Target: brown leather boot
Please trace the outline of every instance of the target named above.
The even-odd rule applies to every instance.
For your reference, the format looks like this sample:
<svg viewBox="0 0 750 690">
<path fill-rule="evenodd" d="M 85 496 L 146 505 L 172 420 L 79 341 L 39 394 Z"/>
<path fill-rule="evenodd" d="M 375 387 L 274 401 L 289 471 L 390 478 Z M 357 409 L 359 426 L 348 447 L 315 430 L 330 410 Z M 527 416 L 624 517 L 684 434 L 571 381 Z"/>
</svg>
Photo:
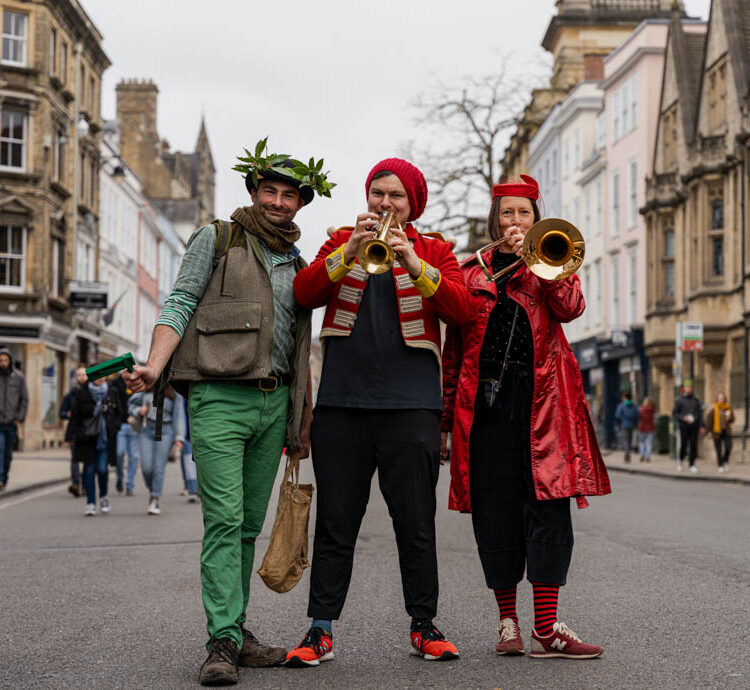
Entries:
<svg viewBox="0 0 750 690">
<path fill-rule="evenodd" d="M 238 662 L 240 666 L 247 667 L 264 667 L 278 665 L 286 659 L 287 650 L 283 648 L 264 645 L 260 643 L 250 631 L 243 627 L 242 629 L 243 639 L 242 647 L 239 653 Z"/>
<path fill-rule="evenodd" d="M 205 686 L 216 686 L 233 685 L 237 683 L 239 678 L 237 662 L 238 658 L 238 652 L 236 644 L 230 638 L 219 638 L 212 641 L 207 659 L 202 666 L 200 672 L 200 683 Z"/>
</svg>

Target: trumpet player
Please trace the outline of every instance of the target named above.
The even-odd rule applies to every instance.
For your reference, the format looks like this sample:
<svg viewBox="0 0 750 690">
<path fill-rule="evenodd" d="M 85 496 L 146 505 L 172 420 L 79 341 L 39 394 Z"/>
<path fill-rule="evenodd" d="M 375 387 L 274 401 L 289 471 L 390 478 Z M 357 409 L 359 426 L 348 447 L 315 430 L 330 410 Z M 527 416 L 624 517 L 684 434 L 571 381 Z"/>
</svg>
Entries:
<svg viewBox="0 0 750 690">
<path fill-rule="evenodd" d="M 494 185 L 487 232 L 495 243 L 462 264 L 462 274 L 471 294 L 474 319 L 462 326 L 448 328 L 443 356 L 443 410 L 441 454 L 446 454 L 448 435 L 452 433 L 450 509 L 471 513 L 474 531 L 487 586 L 493 591 L 499 610 L 498 656 L 525 654 L 516 608 L 516 589 L 525 572 L 534 592 L 534 627 L 531 634 L 530 656 L 536 658 L 561 657 L 582 659 L 600 656 L 603 647 L 585 643 L 557 618 L 558 589 L 565 584 L 574 542 L 570 511 L 571 496 L 584 508 L 587 495 L 609 494 L 610 486 L 585 401 L 579 368 L 560 325 L 581 316 L 585 306 L 577 275 L 554 281 L 540 278 L 518 259 L 523 253 L 525 236 L 540 218 L 538 183 L 524 174 L 521 181 Z M 481 263 L 490 263 L 494 279 L 485 278 Z"/>
<path fill-rule="evenodd" d="M 407 161 L 394 158 L 381 161 L 371 169 L 365 184 L 367 210 L 357 216 L 355 226 L 335 230 L 310 266 L 297 274 L 294 284 L 295 297 L 302 308 L 326 307 L 321 335 L 325 342 L 325 355 L 311 433 L 312 452 L 318 495 L 308 614 L 313 622 L 301 643 L 287 654 L 287 666 L 314 666 L 333 657 L 332 621 L 340 617 L 350 583 L 356 539 L 368 502 L 372 476 L 377 468 L 380 487 L 389 509 L 396 535 L 406 611 L 411 617 L 411 653 L 429 660 L 457 658 L 459 652 L 432 623 L 437 611 L 438 583 L 434 522 L 439 461 L 441 399 L 439 373 L 441 337 L 439 319 L 456 326 L 470 319 L 469 299 L 450 243 L 420 234 L 412 223 L 422 215 L 427 199 L 427 185 L 421 172 Z M 396 255 L 391 270 L 369 274 L 358 257 L 386 212 L 395 214 L 385 241 Z"/>
</svg>

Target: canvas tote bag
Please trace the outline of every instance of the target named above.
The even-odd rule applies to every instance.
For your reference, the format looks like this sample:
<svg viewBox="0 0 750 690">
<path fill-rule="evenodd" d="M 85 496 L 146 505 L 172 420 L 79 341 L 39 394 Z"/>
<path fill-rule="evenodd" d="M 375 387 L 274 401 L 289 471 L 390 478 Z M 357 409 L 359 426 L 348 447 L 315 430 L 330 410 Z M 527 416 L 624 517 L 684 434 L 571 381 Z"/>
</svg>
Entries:
<svg viewBox="0 0 750 690">
<path fill-rule="evenodd" d="M 304 569 L 311 565 L 307 557 L 308 549 L 308 527 L 311 502 L 314 489 L 313 484 L 299 484 L 299 451 L 288 456 L 285 474 L 281 483 L 277 510 L 267 550 L 258 573 L 268 587 L 277 592 L 282 593 L 291 590 L 301 579 Z"/>
</svg>

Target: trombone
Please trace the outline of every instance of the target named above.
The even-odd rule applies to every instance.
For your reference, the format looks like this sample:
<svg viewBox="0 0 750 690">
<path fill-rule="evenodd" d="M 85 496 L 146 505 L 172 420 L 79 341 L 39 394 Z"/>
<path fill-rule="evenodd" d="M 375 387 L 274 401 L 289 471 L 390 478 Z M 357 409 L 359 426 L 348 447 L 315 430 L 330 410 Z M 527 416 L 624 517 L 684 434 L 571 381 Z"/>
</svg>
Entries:
<svg viewBox="0 0 750 690">
<path fill-rule="evenodd" d="M 551 281 L 561 280 L 577 272 L 583 262 L 585 253 L 585 242 L 579 230 L 572 223 L 558 218 L 548 218 L 535 223 L 525 235 L 522 250 L 522 257 L 494 275 L 482 259 L 482 254 L 488 250 L 505 243 L 506 238 L 502 238 L 478 250 L 475 255 L 480 266 L 488 282 L 493 282 L 515 269 L 524 261 L 532 273 L 543 279 Z"/>
<path fill-rule="evenodd" d="M 394 212 L 390 211 L 384 217 L 380 223 L 375 225 L 373 229 L 376 233 L 376 237 L 362 245 L 357 255 L 360 265 L 370 274 L 378 274 L 383 273 L 391 269 L 396 257 L 393 249 L 387 241 L 390 234 L 390 227 L 397 227 L 402 230 Z"/>
</svg>

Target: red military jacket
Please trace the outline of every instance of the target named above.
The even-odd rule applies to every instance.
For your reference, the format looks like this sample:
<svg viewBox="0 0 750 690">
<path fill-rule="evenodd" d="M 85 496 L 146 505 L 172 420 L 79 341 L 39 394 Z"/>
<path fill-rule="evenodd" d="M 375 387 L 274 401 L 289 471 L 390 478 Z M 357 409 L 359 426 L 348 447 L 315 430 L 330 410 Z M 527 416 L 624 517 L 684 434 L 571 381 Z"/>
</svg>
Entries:
<svg viewBox="0 0 750 690">
<path fill-rule="evenodd" d="M 531 454 L 532 474 L 537 498 L 542 500 L 576 496 L 580 508 L 588 504 L 584 496 L 608 494 L 611 490 L 607 472 L 601 456 L 583 391 L 580 370 L 560 324 L 571 321 L 583 313 L 585 306 L 579 279 L 575 275 L 558 282 L 540 280 L 523 265 L 507 282 L 506 294 L 525 310 L 532 330 L 534 349 L 534 388 L 531 413 Z M 444 411 L 441 427 L 443 431 L 452 431 L 451 472 L 449 508 L 470 513 L 469 467 L 469 437 L 474 415 L 474 406 L 478 382 L 478 360 L 490 314 L 497 301 L 497 283 L 487 281 L 474 257 L 462 263 L 461 269 L 472 299 L 473 319 L 461 327 L 448 329 L 443 356 L 443 393 Z M 491 251 L 482 257 L 491 265 Z"/>
<path fill-rule="evenodd" d="M 420 234 L 410 223 L 405 231 L 417 255 L 423 262 L 422 274 L 413 281 L 407 271 L 396 262 L 392 272 L 395 284 L 402 335 L 406 346 L 430 349 L 440 361 L 441 340 L 439 318 L 452 325 L 459 325 L 471 318 L 470 301 L 459 266 L 449 243 Z M 327 305 L 320 337 L 349 336 L 357 317 L 360 302 L 369 276 L 355 259 L 353 265 L 345 266 L 343 258 L 343 248 L 354 229 L 347 227 L 337 229 L 320 249 L 314 261 L 297 273 L 294 282 L 295 297 L 302 307 L 312 309 Z"/>
</svg>

